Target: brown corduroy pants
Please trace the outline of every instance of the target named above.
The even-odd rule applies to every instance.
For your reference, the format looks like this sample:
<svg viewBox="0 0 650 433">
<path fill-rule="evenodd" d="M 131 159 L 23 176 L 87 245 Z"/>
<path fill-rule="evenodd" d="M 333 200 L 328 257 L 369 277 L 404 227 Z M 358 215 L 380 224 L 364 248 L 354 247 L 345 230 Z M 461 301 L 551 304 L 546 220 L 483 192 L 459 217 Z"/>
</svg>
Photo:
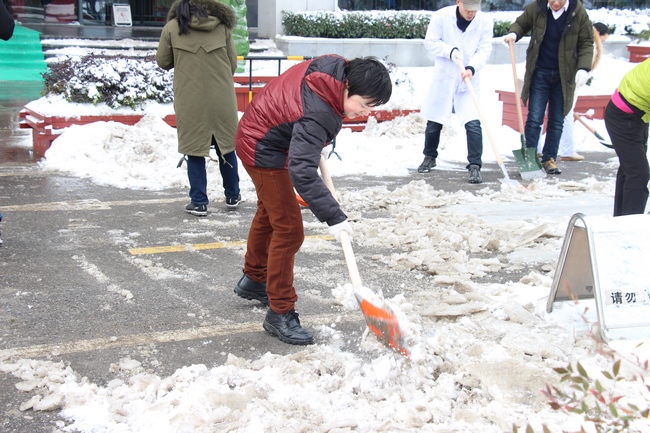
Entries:
<svg viewBox="0 0 650 433">
<path fill-rule="evenodd" d="M 276 313 L 285 314 L 292 310 L 298 298 L 293 284 L 295 256 L 304 241 L 304 231 L 301 211 L 287 170 L 283 169 L 255 167 L 243 164 L 255 186 L 257 195 L 257 210 L 250 227 L 245 258 L 244 271 L 252 280 L 265 283 L 271 309 Z"/>
</svg>

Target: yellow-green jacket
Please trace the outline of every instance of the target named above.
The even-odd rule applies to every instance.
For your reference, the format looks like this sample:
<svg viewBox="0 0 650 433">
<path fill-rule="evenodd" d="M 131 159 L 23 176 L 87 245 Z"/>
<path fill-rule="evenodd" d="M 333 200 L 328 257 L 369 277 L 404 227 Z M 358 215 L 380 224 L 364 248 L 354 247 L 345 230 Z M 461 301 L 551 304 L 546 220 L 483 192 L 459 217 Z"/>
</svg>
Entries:
<svg viewBox="0 0 650 433">
<path fill-rule="evenodd" d="M 619 93 L 631 104 L 645 113 L 642 119 L 645 123 L 650 123 L 650 59 L 647 59 L 625 74 L 618 88 Z"/>
</svg>

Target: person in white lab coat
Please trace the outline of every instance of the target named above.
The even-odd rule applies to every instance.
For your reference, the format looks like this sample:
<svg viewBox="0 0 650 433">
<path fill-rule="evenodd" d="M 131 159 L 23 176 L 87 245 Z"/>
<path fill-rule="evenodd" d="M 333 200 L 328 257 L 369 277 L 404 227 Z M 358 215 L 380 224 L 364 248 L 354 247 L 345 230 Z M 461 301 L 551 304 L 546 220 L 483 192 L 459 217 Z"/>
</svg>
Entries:
<svg viewBox="0 0 650 433">
<path fill-rule="evenodd" d="M 481 0 L 456 0 L 456 5 L 443 8 L 433 13 L 424 42 L 426 49 L 435 56 L 435 64 L 430 88 L 422 107 L 422 114 L 427 120 L 424 149 L 425 159 L 418 168 L 418 173 L 428 173 L 435 166 L 442 127 L 451 123 L 451 116 L 454 112 L 465 127 L 467 135 L 469 183 L 483 183 L 480 171 L 482 164 L 482 130 L 477 108 L 464 81 L 466 77 L 470 78 L 476 94 L 480 96 L 480 69 L 487 64 L 492 49 L 493 23 L 492 18 L 480 12 Z M 462 73 L 457 63 L 458 59 L 466 67 Z"/>
</svg>

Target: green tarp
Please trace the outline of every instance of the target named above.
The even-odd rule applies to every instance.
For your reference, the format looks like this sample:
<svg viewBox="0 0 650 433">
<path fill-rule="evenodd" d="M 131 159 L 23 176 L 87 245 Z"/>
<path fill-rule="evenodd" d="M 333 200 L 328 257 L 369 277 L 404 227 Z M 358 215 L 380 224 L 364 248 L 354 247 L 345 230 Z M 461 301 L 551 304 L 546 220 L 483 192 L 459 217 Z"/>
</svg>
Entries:
<svg viewBox="0 0 650 433">
<path fill-rule="evenodd" d="M 0 41 L 0 81 L 43 81 L 42 73 L 47 70 L 39 32 L 25 28 L 17 24 L 14 31 L 12 38 L 7 41 Z"/>
</svg>

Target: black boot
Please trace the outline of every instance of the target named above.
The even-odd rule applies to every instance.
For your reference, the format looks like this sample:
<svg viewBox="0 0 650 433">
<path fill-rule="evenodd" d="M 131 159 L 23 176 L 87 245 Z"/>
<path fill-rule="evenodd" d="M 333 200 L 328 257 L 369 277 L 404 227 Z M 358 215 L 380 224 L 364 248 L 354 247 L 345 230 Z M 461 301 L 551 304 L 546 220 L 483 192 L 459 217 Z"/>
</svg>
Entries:
<svg viewBox="0 0 650 433">
<path fill-rule="evenodd" d="M 234 290 L 237 295 L 248 300 L 258 300 L 262 305 L 267 306 L 269 305 L 268 296 L 266 292 L 266 283 L 254 282 L 248 275 L 244 274 L 238 283 Z"/>
<path fill-rule="evenodd" d="M 313 336 L 305 329 L 301 327 L 297 312 L 293 310 L 286 314 L 278 314 L 269 308 L 263 324 L 263 328 L 272 335 L 276 336 L 282 341 L 286 343 L 298 345 L 303 345 L 314 344 Z"/>
<path fill-rule="evenodd" d="M 483 182 L 479 166 L 475 164 L 471 164 L 468 168 L 469 174 L 469 183 L 474 184 L 479 184 Z"/>
</svg>

